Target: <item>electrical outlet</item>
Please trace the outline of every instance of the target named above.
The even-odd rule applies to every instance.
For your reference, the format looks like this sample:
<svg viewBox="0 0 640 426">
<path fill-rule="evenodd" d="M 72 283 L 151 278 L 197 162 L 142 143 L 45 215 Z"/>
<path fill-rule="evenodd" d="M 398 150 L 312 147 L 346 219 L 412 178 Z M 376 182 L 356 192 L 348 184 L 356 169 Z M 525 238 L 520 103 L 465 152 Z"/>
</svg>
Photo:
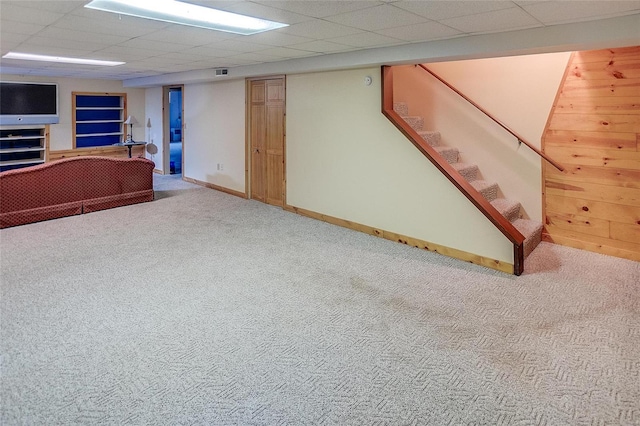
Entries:
<svg viewBox="0 0 640 426">
<path fill-rule="evenodd" d="M 221 162 L 220 167 L 220 171 L 224 171 L 224 166 Z"/>
</svg>

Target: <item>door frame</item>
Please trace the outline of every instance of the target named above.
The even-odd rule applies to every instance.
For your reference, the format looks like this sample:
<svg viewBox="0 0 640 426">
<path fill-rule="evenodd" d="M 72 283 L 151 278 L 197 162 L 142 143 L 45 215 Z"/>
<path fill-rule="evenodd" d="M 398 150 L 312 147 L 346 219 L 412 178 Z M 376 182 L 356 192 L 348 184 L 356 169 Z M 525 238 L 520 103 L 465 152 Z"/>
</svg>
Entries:
<svg viewBox="0 0 640 426">
<path fill-rule="evenodd" d="M 180 89 L 182 99 L 180 116 L 181 116 L 181 168 L 182 177 L 184 178 L 184 155 L 185 139 L 184 98 L 184 84 L 175 84 L 163 86 L 162 122 L 163 134 L 162 140 L 163 152 L 163 174 L 170 174 L 170 144 L 171 140 L 170 129 L 170 116 L 169 95 L 170 89 Z"/>
<path fill-rule="evenodd" d="M 287 140 L 286 133 L 286 104 L 287 78 L 283 73 L 278 75 L 264 76 L 260 77 L 246 78 L 245 83 L 245 191 L 247 199 L 251 199 L 251 122 L 251 83 L 255 81 L 259 81 L 279 79 L 283 80 L 285 95 L 284 101 L 283 134 L 283 208 L 287 206 L 287 161 L 286 159 L 287 155 L 286 144 Z"/>
</svg>

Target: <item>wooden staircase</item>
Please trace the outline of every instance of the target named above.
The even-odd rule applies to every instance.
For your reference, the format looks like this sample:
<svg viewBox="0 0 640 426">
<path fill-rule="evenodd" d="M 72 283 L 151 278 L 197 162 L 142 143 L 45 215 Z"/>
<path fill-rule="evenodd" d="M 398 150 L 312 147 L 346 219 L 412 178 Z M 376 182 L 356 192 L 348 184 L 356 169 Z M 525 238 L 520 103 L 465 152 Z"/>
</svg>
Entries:
<svg viewBox="0 0 640 426">
<path fill-rule="evenodd" d="M 423 129 L 424 125 L 423 117 L 409 115 L 408 104 L 401 102 L 393 102 L 393 109 L 404 121 L 420 135 L 424 141 L 428 144 L 463 178 L 477 191 L 504 217 L 525 237 L 523 245 L 525 258 L 534 250 L 541 240 L 543 227 L 541 222 L 531 220 L 523 218 L 523 212 L 520 202 L 501 197 L 498 184 L 494 182 L 488 182 L 482 179 L 478 166 L 474 164 L 461 161 L 460 154 L 457 148 L 442 145 L 440 133 L 435 131 L 427 131 Z"/>
</svg>

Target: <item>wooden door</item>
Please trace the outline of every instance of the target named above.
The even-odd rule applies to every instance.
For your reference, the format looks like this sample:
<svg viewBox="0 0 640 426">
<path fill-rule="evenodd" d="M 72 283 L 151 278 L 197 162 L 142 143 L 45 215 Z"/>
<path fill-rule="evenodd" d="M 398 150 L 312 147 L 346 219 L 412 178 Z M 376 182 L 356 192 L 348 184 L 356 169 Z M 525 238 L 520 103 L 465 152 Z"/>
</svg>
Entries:
<svg viewBox="0 0 640 426">
<path fill-rule="evenodd" d="M 283 206 L 285 187 L 284 179 L 285 99 L 285 82 L 284 78 L 250 81 L 250 97 L 251 101 L 249 130 L 251 145 L 251 180 L 251 198 L 273 205 Z"/>
</svg>

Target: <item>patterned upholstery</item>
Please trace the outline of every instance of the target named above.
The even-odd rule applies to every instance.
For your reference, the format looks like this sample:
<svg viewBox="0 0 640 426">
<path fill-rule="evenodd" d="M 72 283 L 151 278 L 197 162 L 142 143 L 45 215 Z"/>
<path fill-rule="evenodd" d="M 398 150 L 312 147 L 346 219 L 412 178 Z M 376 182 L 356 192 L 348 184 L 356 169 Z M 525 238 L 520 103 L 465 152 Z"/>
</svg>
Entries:
<svg viewBox="0 0 640 426">
<path fill-rule="evenodd" d="M 36 166 L 13 170 L 0 173 L 0 228 L 101 210 L 120 206 L 153 200 L 153 170 L 155 165 L 152 161 L 141 158 L 122 159 L 118 158 L 84 156 L 65 159 Z"/>
</svg>

